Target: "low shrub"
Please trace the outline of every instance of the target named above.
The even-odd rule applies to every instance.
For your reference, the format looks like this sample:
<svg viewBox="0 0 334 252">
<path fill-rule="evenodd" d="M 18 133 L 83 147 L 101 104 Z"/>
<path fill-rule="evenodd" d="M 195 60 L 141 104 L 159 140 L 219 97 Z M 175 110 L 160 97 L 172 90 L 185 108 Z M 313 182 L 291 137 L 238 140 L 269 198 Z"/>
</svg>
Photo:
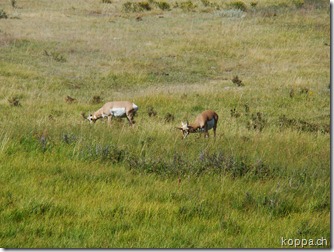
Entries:
<svg viewBox="0 0 334 252">
<path fill-rule="evenodd" d="M 201 0 L 202 5 L 205 7 L 212 8 L 218 10 L 222 7 L 217 3 L 215 2 L 210 2 L 209 0 Z"/>
<path fill-rule="evenodd" d="M 0 10 L 0 19 L 7 19 L 8 17 L 5 11 L 1 9 Z"/>
<path fill-rule="evenodd" d="M 155 2 L 155 5 L 160 9 L 164 11 L 166 10 L 170 10 L 171 8 L 170 4 L 166 2 L 162 1 L 160 2 Z"/>
<path fill-rule="evenodd" d="M 330 131 L 330 125 L 313 123 L 310 123 L 303 120 L 287 118 L 285 115 L 279 117 L 279 126 L 282 128 L 291 128 L 298 131 L 309 132 L 314 132 L 329 133 Z"/>
<path fill-rule="evenodd" d="M 20 100 L 18 96 L 14 96 L 9 98 L 8 97 L 8 101 L 11 106 L 21 106 Z"/>
<path fill-rule="evenodd" d="M 257 112 L 252 114 L 250 119 L 247 123 L 247 128 L 250 130 L 257 130 L 261 132 L 264 128 L 266 126 L 267 120 L 264 118 L 262 113 L 261 112 Z"/>
<path fill-rule="evenodd" d="M 245 12 L 246 10 L 247 12 L 247 7 L 245 3 L 242 1 L 234 1 L 236 2 L 232 2 L 228 4 L 228 7 L 232 9 L 235 9 L 240 10 Z"/>
<path fill-rule="evenodd" d="M 67 59 L 60 53 L 55 51 L 49 52 L 46 50 L 44 50 L 44 55 L 50 57 L 54 60 L 58 62 L 63 63 L 67 61 Z"/>
<path fill-rule="evenodd" d="M 244 83 L 242 83 L 242 79 L 241 81 L 238 76 L 234 76 L 234 78 L 232 80 L 233 83 L 240 87 L 240 86 L 244 86 Z"/>
<path fill-rule="evenodd" d="M 148 106 L 147 109 L 147 113 L 149 117 L 153 117 L 157 115 L 157 113 L 154 109 L 153 106 Z"/>
<path fill-rule="evenodd" d="M 169 113 L 167 113 L 164 118 L 164 121 L 167 122 L 173 122 L 175 118 L 173 114 Z"/>
<path fill-rule="evenodd" d="M 187 1 L 183 2 L 182 1 L 179 5 L 180 8 L 185 11 L 191 11 L 195 10 L 197 6 L 190 0 Z"/>
<path fill-rule="evenodd" d="M 103 162 L 120 163 L 124 160 L 126 155 L 126 151 L 117 147 L 117 146 L 107 144 L 105 145 L 95 144 L 97 145 L 89 145 L 82 148 L 80 152 L 80 159 L 87 160 L 99 160 Z"/>
<path fill-rule="evenodd" d="M 221 174 L 229 175 L 232 178 L 238 178 L 246 176 L 251 179 L 265 179 L 273 176 L 273 171 L 266 163 L 261 160 L 252 163 L 243 158 L 238 158 L 227 155 L 220 152 L 210 154 L 204 153 L 199 153 L 198 159 L 190 160 L 181 157 L 180 155 L 176 154 L 172 158 L 160 157 L 159 156 L 152 158 L 133 155 L 128 156 L 126 160 L 127 167 L 134 172 L 143 173 L 154 173 L 164 177 L 171 177 L 188 175 L 199 176 L 206 173 Z"/>
<path fill-rule="evenodd" d="M 104 100 L 98 95 L 96 95 L 92 97 L 91 104 L 98 104 L 102 102 Z"/>
<path fill-rule="evenodd" d="M 150 11 L 152 9 L 149 3 L 147 2 L 127 2 L 125 3 L 124 3 L 122 8 L 124 12 L 135 12 Z"/>
</svg>

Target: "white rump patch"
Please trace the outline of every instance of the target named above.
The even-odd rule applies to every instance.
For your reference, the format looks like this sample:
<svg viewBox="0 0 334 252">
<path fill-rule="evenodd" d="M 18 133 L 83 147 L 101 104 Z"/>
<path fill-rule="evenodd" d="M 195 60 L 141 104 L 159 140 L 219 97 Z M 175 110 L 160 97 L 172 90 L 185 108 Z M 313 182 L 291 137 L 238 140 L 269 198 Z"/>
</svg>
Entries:
<svg viewBox="0 0 334 252">
<path fill-rule="evenodd" d="M 110 114 L 115 117 L 122 117 L 126 116 L 126 109 L 124 108 L 114 108 L 110 110 Z"/>
<path fill-rule="evenodd" d="M 138 106 L 137 105 L 133 103 L 133 108 L 136 112 L 138 110 Z"/>
</svg>

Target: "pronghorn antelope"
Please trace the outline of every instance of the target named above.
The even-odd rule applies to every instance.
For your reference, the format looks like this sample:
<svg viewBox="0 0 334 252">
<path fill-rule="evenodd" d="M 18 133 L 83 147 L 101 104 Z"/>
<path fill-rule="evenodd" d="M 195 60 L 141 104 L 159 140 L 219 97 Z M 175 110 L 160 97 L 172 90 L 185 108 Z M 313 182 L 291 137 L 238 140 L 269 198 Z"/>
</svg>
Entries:
<svg viewBox="0 0 334 252">
<path fill-rule="evenodd" d="M 183 134 L 183 138 L 186 138 L 189 133 L 194 133 L 201 132 L 199 133 L 205 132 L 205 137 L 209 137 L 208 130 L 213 129 L 214 135 L 215 138 L 216 134 L 216 129 L 218 120 L 218 116 L 217 113 L 212 110 L 207 110 L 205 111 L 204 111 L 196 117 L 195 122 L 190 124 L 187 122 L 185 123 L 181 122 L 182 126 L 183 127 L 177 127 L 177 129 L 181 130 Z"/>
<path fill-rule="evenodd" d="M 127 101 L 116 101 L 112 102 L 108 102 L 104 104 L 101 108 L 92 114 L 91 114 L 85 119 L 88 119 L 91 123 L 95 123 L 97 119 L 108 117 L 108 123 L 110 126 L 112 117 L 126 117 L 128 120 L 130 125 L 134 124 L 133 118 L 136 113 L 138 109 L 138 106 L 131 102 Z"/>
</svg>

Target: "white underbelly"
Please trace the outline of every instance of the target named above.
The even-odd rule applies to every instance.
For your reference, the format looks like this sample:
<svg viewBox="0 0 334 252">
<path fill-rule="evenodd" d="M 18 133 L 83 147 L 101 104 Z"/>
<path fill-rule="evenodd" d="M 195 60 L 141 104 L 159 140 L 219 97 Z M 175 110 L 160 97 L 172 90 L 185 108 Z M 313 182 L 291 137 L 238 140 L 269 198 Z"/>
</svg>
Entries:
<svg viewBox="0 0 334 252">
<path fill-rule="evenodd" d="M 212 119 L 211 120 L 207 122 L 208 130 L 212 129 L 215 123 L 215 119 L 214 118 Z"/>
<path fill-rule="evenodd" d="M 113 108 L 110 110 L 110 114 L 115 117 L 122 117 L 126 116 L 126 109 L 124 108 Z"/>
<path fill-rule="evenodd" d="M 214 118 L 209 121 L 207 121 L 207 128 L 208 130 L 212 129 L 215 123 L 215 119 Z M 203 127 L 198 129 L 197 131 L 200 132 L 204 132 L 205 131 L 205 127 L 203 125 Z"/>
</svg>

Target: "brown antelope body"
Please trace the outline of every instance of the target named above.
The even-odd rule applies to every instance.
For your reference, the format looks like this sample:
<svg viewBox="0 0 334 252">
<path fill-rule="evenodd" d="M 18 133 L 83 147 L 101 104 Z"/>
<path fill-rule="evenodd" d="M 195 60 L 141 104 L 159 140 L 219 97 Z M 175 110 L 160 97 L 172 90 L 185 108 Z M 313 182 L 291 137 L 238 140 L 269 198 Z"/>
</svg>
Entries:
<svg viewBox="0 0 334 252">
<path fill-rule="evenodd" d="M 92 123 L 94 123 L 99 119 L 103 118 L 108 117 L 108 123 L 110 126 L 111 122 L 112 117 L 126 117 L 128 120 L 130 125 L 134 124 L 133 118 L 136 113 L 138 109 L 137 105 L 131 102 L 127 101 L 114 101 L 112 102 L 108 102 L 104 104 L 101 108 L 92 114 L 91 114 L 86 118 Z"/>
<path fill-rule="evenodd" d="M 181 130 L 183 134 L 183 138 L 187 137 L 189 133 L 200 133 L 205 132 L 205 137 L 209 137 L 209 135 L 208 130 L 213 129 L 214 135 L 215 138 L 216 134 L 216 129 L 218 121 L 218 117 L 217 113 L 212 110 L 206 110 L 197 116 L 194 122 L 190 124 L 188 122 L 186 123 L 181 122 L 182 126 L 183 127 L 178 127 L 176 128 Z"/>
</svg>

